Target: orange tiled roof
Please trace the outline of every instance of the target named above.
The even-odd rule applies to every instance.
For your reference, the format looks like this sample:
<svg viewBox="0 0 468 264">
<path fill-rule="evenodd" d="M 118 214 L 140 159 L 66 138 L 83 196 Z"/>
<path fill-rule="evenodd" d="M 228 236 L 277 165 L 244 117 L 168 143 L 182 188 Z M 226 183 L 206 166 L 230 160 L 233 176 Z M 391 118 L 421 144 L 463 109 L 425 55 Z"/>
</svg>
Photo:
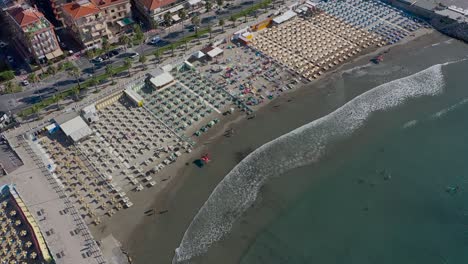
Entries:
<svg viewBox="0 0 468 264">
<path fill-rule="evenodd" d="M 150 10 L 153 10 L 162 7 L 166 6 L 175 2 L 177 1 L 175 0 L 141 0 L 146 7 Z"/>
<path fill-rule="evenodd" d="M 18 6 L 19 7 L 14 7 L 8 10 L 9 13 L 16 21 L 21 27 L 23 27 L 36 22 L 41 18 L 45 16 L 42 13 L 37 10 L 32 8 L 24 9 L 23 8 Z"/>
<path fill-rule="evenodd" d="M 90 0 L 98 7 L 105 7 L 113 4 L 125 2 L 129 2 L 129 0 Z"/>
<path fill-rule="evenodd" d="M 100 11 L 93 3 L 89 2 L 85 4 L 79 4 L 75 2 L 71 2 L 62 6 L 63 10 L 67 13 L 73 18 L 76 19 L 87 16 L 93 14 L 99 13 Z"/>
</svg>

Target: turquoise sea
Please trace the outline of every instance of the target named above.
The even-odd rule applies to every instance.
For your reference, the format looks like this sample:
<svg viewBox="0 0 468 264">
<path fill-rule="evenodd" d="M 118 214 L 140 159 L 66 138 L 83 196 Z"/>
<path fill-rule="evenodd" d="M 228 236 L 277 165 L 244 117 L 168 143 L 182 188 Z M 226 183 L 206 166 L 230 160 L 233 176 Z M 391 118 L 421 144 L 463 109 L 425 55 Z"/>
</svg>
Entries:
<svg viewBox="0 0 468 264">
<path fill-rule="evenodd" d="M 174 257 L 174 262 L 203 263 L 239 263 L 245 264 L 264 263 L 462 263 L 468 263 L 468 123 L 468 45 L 440 36 L 437 41 L 424 45 L 396 48 L 382 65 L 367 64 L 350 69 L 325 84 L 329 94 L 322 104 L 338 106 L 335 110 L 318 119 L 314 119 L 256 149 L 227 174 L 195 216 L 185 233 Z M 277 116 L 278 121 L 286 120 L 287 114 L 298 113 L 298 119 L 307 120 L 307 108 L 314 109 L 303 100 L 295 108 Z M 407 53 L 398 55 L 399 50 Z"/>
</svg>

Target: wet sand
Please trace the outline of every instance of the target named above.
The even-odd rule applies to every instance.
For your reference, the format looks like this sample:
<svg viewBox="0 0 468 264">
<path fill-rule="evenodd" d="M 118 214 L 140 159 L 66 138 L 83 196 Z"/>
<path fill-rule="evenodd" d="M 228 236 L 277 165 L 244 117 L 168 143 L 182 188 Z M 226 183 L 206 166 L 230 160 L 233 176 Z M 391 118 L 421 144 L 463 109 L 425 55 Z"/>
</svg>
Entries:
<svg viewBox="0 0 468 264">
<path fill-rule="evenodd" d="M 176 164 L 169 166 L 159 177 L 167 180 L 162 182 L 154 188 L 143 192 L 130 194 L 131 199 L 136 202 L 132 208 L 120 212 L 116 215 L 105 225 L 93 230 L 97 240 L 111 233 L 120 241 L 133 259 L 135 263 L 170 263 L 174 253 L 186 229 L 194 216 L 218 183 L 243 157 L 259 146 L 295 128 L 327 114 L 368 89 L 364 87 L 355 87 L 345 90 L 341 77 L 343 71 L 362 66 L 375 67 L 368 62 L 375 54 L 374 52 L 345 65 L 340 69 L 302 88 L 280 96 L 257 112 L 254 119 L 248 120 L 242 115 L 232 115 L 216 129 L 211 131 L 201 139 L 203 143 L 189 155 L 182 156 Z M 386 61 L 395 56 L 404 56 L 405 53 L 415 51 L 433 43 L 448 40 L 436 32 L 404 44 L 392 47 L 385 47 L 379 51 L 390 50 L 385 55 Z M 207 152 L 212 156 L 212 162 L 203 168 L 198 168 L 192 164 L 193 160 Z M 234 128 L 235 134 L 231 137 L 221 136 L 227 128 Z M 143 212 L 154 209 L 154 213 L 147 214 Z"/>
</svg>

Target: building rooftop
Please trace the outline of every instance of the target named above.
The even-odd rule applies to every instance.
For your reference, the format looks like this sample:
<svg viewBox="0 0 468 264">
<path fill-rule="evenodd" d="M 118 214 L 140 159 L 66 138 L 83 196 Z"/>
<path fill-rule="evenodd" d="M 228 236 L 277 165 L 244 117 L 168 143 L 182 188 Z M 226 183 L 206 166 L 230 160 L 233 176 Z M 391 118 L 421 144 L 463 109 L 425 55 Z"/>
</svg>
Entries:
<svg viewBox="0 0 468 264">
<path fill-rule="evenodd" d="M 42 29 L 52 27 L 51 23 L 47 20 L 41 12 L 34 8 L 27 6 L 21 6 L 17 5 L 12 7 L 7 10 L 8 13 L 16 22 L 22 29 L 25 33 L 31 32 L 35 32 Z"/>
<path fill-rule="evenodd" d="M 66 4 L 62 6 L 63 10 L 67 13 L 74 19 L 78 19 L 82 17 L 85 17 L 90 15 L 99 13 L 100 9 L 93 3 L 86 0 L 80 0 L 82 1 L 73 2 Z"/>
<path fill-rule="evenodd" d="M 129 0 L 90 0 L 98 7 L 104 7 L 124 2 L 129 2 Z"/>
<path fill-rule="evenodd" d="M 141 0 L 146 7 L 150 10 L 154 10 L 171 4 L 176 2 L 176 0 Z"/>
</svg>

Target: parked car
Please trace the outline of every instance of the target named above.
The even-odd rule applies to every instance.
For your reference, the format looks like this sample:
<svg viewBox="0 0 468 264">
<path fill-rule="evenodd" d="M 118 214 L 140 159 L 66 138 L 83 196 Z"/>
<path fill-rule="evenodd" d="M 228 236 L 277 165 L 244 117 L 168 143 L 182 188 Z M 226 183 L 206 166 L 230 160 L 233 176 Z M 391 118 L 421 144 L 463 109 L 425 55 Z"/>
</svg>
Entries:
<svg viewBox="0 0 468 264">
<path fill-rule="evenodd" d="M 103 56 L 102 54 L 100 58 L 103 60 L 108 60 L 109 58 L 109 56 L 107 54 L 103 54 Z"/>
<path fill-rule="evenodd" d="M 11 63 L 14 61 L 13 57 L 9 56 L 7 56 L 7 60 Z"/>
<path fill-rule="evenodd" d="M 28 80 L 24 80 L 20 83 L 24 86 L 28 86 L 30 84 Z"/>
<path fill-rule="evenodd" d="M 93 63 L 99 63 L 103 62 L 103 59 L 101 57 L 97 57 L 91 60 Z"/>
<path fill-rule="evenodd" d="M 135 52 L 131 52 L 130 54 L 129 52 L 129 57 L 132 58 L 137 58 L 139 55 L 139 53 Z"/>
<path fill-rule="evenodd" d="M 7 46 L 7 43 L 3 42 L 4 41 L 0 41 L 0 48 L 3 48 Z"/>
<path fill-rule="evenodd" d="M 152 44 L 154 45 L 160 42 L 161 40 L 162 39 L 158 36 L 156 36 L 152 38 L 151 37 L 150 44 Z"/>
<path fill-rule="evenodd" d="M 119 50 L 117 49 L 113 49 L 115 50 L 110 50 L 112 51 L 108 52 L 114 56 L 118 55 L 119 54 Z"/>
</svg>

